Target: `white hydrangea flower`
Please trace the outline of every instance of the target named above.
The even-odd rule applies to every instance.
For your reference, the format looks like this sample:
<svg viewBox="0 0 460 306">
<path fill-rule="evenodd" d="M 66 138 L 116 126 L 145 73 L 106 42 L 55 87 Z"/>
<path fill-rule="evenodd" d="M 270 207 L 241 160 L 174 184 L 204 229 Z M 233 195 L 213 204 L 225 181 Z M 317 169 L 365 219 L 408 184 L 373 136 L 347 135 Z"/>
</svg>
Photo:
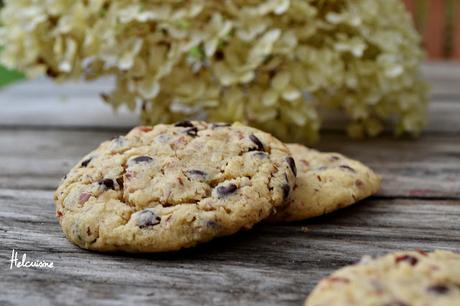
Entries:
<svg viewBox="0 0 460 306">
<path fill-rule="evenodd" d="M 341 109 L 350 121 L 347 130 L 353 137 L 374 136 L 380 133 L 387 123 L 394 125 L 396 133 L 418 133 L 424 125 L 427 87 L 419 78 L 419 66 L 423 57 L 419 38 L 401 1 L 347 0 L 322 1 L 310 0 L 233 0 L 217 1 L 195 0 L 154 1 L 132 0 L 111 1 L 107 0 L 6 0 L 1 13 L 0 44 L 6 47 L 0 56 L 6 66 L 23 70 L 30 78 L 45 74 L 60 81 L 80 77 L 90 80 L 109 75 L 115 76 L 116 86 L 110 93 L 102 95 L 103 99 L 115 107 L 126 105 L 133 110 L 140 106 L 143 123 L 169 122 L 189 118 L 197 118 L 215 121 L 241 121 L 266 130 L 285 140 L 314 140 L 318 133 L 320 118 L 315 109 L 330 106 Z"/>
</svg>

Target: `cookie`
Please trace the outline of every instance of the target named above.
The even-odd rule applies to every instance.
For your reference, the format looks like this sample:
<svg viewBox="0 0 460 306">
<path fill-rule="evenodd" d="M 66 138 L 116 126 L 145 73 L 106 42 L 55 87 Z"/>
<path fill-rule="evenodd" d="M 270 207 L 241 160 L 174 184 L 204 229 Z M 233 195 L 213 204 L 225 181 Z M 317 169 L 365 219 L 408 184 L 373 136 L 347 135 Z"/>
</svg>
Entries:
<svg viewBox="0 0 460 306">
<path fill-rule="evenodd" d="M 431 253 L 427 253 L 420 251 L 394 253 L 375 259 L 364 259 L 361 263 L 340 269 L 321 281 L 312 292 L 305 302 L 305 306 L 430 306 L 460 306 L 460 254 L 438 250 Z"/>
<path fill-rule="evenodd" d="M 288 147 L 296 162 L 298 169 L 298 175 L 295 187 L 288 204 L 274 215 L 270 217 L 270 221 L 294 221 L 301 220 L 322 215 L 350 205 L 377 192 L 380 186 L 380 178 L 370 169 L 361 163 L 337 153 L 322 153 L 298 144 L 289 144 Z"/>
<path fill-rule="evenodd" d="M 102 251 L 155 252 L 171 251 L 193 246 L 216 237 L 232 234 L 242 229 L 248 229 L 271 214 L 273 210 L 285 204 L 295 182 L 295 164 L 286 146 L 271 135 L 238 123 L 232 125 L 185 121 L 172 125 L 159 125 L 152 127 L 137 127 L 125 135 L 103 143 L 79 162 L 63 180 L 55 193 L 56 213 L 63 230 L 68 239 L 83 248 Z"/>
</svg>

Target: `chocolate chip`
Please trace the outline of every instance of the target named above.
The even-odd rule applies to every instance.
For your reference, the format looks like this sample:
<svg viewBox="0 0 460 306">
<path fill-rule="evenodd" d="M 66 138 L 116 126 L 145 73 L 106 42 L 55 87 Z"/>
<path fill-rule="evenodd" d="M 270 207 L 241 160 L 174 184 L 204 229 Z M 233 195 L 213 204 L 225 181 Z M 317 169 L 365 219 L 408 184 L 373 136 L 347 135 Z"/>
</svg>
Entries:
<svg viewBox="0 0 460 306">
<path fill-rule="evenodd" d="M 286 159 L 295 177 L 296 175 L 297 177 L 297 171 L 295 162 L 293 158 L 291 157 L 287 157 L 287 159 Z"/>
<path fill-rule="evenodd" d="M 100 181 L 99 180 L 99 185 L 104 186 L 105 189 L 110 189 L 115 190 L 114 181 L 111 179 L 104 179 Z"/>
<path fill-rule="evenodd" d="M 90 162 L 91 162 L 92 158 L 89 158 L 81 162 L 81 167 L 87 167 Z"/>
<path fill-rule="evenodd" d="M 130 160 L 133 162 L 137 164 L 140 163 L 144 163 L 142 162 L 148 163 L 153 161 L 153 158 L 152 158 L 148 156 L 140 156 L 136 157 Z"/>
<path fill-rule="evenodd" d="M 259 158 L 267 158 L 268 156 L 269 155 L 265 152 L 261 151 L 257 151 L 253 153 L 253 155 Z"/>
<path fill-rule="evenodd" d="M 251 141 L 255 144 L 256 144 L 257 148 L 253 148 L 249 149 L 249 151 L 253 151 L 256 150 L 261 151 L 265 151 L 264 145 L 263 144 L 258 137 L 257 137 L 253 134 L 252 133 L 249 137 Z"/>
<path fill-rule="evenodd" d="M 434 294 L 439 295 L 443 295 L 448 293 L 450 288 L 445 285 L 441 284 L 436 284 L 438 285 L 434 285 L 427 288 L 427 291 Z"/>
<path fill-rule="evenodd" d="M 174 124 L 174 126 L 179 127 L 194 127 L 194 126 L 191 121 L 187 120 L 183 120 L 185 121 L 181 121 Z"/>
<path fill-rule="evenodd" d="M 220 186 L 216 189 L 219 196 L 225 196 L 229 195 L 233 193 L 237 190 L 237 186 L 235 184 L 231 183 L 226 186 Z"/>
<path fill-rule="evenodd" d="M 192 176 L 198 176 L 203 177 L 207 176 L 207 173 L 203 171 L 199 170 L 191 169 L 193 170 L 190 170 L 186 171 L 186 173 Z"/>
<path fill-rule="evenodd" d="M 283 184 L 282 187 L 283 195 L 283 199 L 286 200 L 289 196 L 291 187 L 290 189 L 290 186 L 287 184 Z"/>
<path fill-rule="evenodd" d="M 153 226 L 158 224 L 161 222 L 161 218 L 154 213 L 153 211 L 147 209 L 136 213 L 135 219 L 136 223 L 140 228 L 144 228 Z"/>
<path fill-rule="evenodd" d="M 340 165 L 339 168 L 350 171 L 351 172 L 355 173 L 356 171 L 351 167 L 347 165 Z"/>
<path fill-rule="evenodd" d="M 402 255 L 395 258 L 396 263 L 399 264 L 401 262 L 405 262 L 409 263 L 411 266 L 415 266 L 418 262 L 418 259 L 415 257 L 408 255 Z"/>
<path fill-rule="evenodd" d="M 206 224 L 207 227 L 213 228 L 215 229 L 219 227 L 219 224 L 217 222 L 213 221 L 207 221 Z"/>
<path fill-rule="evenodd" d="M 188 129 L 184 132 L 188 135 L 194 137 L 196 137 L 198 133 L 198 129 L 195 127 L 193 127 Z"/>
</svg>

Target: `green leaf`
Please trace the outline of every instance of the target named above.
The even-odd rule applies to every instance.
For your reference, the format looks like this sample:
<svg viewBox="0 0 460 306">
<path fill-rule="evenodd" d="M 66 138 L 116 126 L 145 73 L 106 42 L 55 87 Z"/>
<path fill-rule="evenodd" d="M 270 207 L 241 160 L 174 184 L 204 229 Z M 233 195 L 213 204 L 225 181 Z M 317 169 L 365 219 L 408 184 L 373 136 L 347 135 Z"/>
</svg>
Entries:
<svg viewBox="0 0 460 306">
<path fill-rule="evenodd" d="M 9 70 L 4 67 L 0 65 L 0 87 L 3 87 L 11 83 L 24 79 L 25 77 L 22 73 L 13 70 Z"/>
</svg>

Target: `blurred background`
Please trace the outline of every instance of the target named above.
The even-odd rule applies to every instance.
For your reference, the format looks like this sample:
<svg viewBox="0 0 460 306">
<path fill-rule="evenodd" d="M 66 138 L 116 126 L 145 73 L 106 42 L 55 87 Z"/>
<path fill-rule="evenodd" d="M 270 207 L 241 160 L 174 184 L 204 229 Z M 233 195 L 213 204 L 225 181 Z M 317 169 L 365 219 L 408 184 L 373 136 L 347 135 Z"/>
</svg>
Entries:
<svg viewBox="0 0 460 306">
<path fill-rule="evenodd" d="M 423 39 L 423 44 L 430 60 L 460 60 L 460 0 L 403 0 L 413 17 L 414 22 Z"/>
<path fill-rule="evenodd" d="M 423 39 L 423 44 L 429 61 L 449 60 L 460 61 L 460 0 L 402 0 L 412 15 L 416 27 L 420 33 Z M 0 87 L 4 86 L 12 82 L 22 79 L 23 75 L 19 72 L 8 70 L 0 65 Z M 0 0 L 0 8 L 4 1 Z"/>
</svg>

